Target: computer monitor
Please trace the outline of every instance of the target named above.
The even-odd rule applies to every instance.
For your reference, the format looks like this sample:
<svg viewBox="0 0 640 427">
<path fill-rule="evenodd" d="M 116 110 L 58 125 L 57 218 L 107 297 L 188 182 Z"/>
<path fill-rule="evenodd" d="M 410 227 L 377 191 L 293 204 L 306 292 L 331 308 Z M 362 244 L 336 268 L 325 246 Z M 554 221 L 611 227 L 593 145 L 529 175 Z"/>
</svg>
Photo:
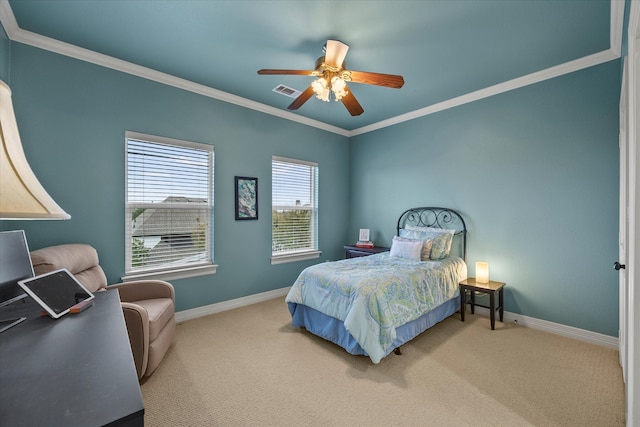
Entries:
<svg viewBox="0 0 640 427">
<path fill-rule="evenodd" d="M 18 284 L 18 281 L 35 276 L 25 235 L 24 230 L 13 230 L 0 232 L 0 333 L 25 320 L 27 318 L 3 319 L 1 315 L 2 311 L 2 307 L 22 299 L 26 297 L 27 295 Z"/>
</svg>

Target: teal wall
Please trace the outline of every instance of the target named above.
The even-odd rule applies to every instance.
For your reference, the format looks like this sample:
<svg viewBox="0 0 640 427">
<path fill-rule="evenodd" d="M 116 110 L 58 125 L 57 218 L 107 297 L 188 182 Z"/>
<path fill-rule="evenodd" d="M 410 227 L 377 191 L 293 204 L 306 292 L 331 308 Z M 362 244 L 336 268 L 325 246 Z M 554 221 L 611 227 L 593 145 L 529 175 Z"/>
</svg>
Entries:
<svg viewBox="0 0 640 427">
<path fill-rule="evenodd" d="M 15 110 L 25 152 L 32 168 L 47 191 L 73 218 L 68 221 L 4 221 L 0 226 L 5 229 L 25 229 L 31 249 L 57 244 L 77 242 L 90 244 L 97 248 L 101 263 L 111 283 L 118 282 L 124 273 L 125 130 L 133 131 L 215 145 L 214 251 L 218 274 L 174 281 L 178 311 L 290 286 L 303 268 L 318 261 L 297 262 L 271 266 L 270 262 L 271 246 L 271 156 L 276 155 L 318 162 L 320 173 L 319 193 L 320 213 L 319 221 L 321 261 L 343 257 L 349 205 L 348 182 L 349 139 L 344 137 L 115 71 L 17 43 L 11 43 L 11 85 Z M 234 179 L 235 175 L 257 177 L 259 184 L 259 221 L 234 221 Z"/>
<path fill-rule="evenodd" d="M 618 107 L 620 87 L 620 62 L 611 62 L 377 131 L 352 138 L 350 173 L 352 205 L 349 235 L 355 236 L 358 228 L 370 228 L 377 243 L 390 244 L 397 218 L 403 210 L 416 206 L 447 206 L 459 210 L 466 218 L 469 231 L 468 250 L 469 274 L 473 276 L 476 260 L 489 261 L 491 279 L 505 282 L 505 309 L 512 312 L 614 336 L 618 336 L 618 274 L 611 267 L 617 256 L 618 220 Z"/>
<path fill-rule="evenodd" d="M 493 279 L 507 282 L 505 307 L 508 311 L 614 336 L 618 334 L 618 274 L 610 267 L 617 258 L 618 180 L 618 100 L 620 88 L 620 61 L 615 61 L 349 139 L 344 137 L 13 42 L 0 33 L 0 77 L 7 78 L 10 73 L 16 114 L 27 158 L 46 189 L 73 218 L 68 221 L 0 221 L 0 229 L 25 229 L 32 249 L 60 243 L 83 242 L 97 247 L 110 282 L 117 282 L 124 271 L 124 132 L 128 130 L 212 144 L 216 152 L 215 193 L 215 258 L 218 274 L 175 281 L 178 311 L 292 285 L 298 273 L 309 264 L 343 257 L 342 245 L 356 240 L 358 228 L 371 228 L 373 241 L 389 245 L 398 215 L 408 207 L 429 205 L 455 207 L 466 217 L 469 230 L 469 272 L 473 275 L 475 260 L 489 261 Z M 270 162 L 272 154 L 315 161 L 320 165 L 320 247 L 323 252 L 321 259 L 270 266 Z M 234 221 L 233 176 L 258 176 L 260 194 L 259 221 Z"/>
</svg>

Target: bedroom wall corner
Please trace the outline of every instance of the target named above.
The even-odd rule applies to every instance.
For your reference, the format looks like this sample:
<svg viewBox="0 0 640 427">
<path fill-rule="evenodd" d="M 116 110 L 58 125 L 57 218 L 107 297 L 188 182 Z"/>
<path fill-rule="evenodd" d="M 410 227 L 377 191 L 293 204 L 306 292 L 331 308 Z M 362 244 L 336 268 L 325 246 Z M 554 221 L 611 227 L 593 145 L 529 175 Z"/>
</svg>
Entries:
<svg viewBox="0 0 640 427">
<path fill-rule="evenodd" d="M 618 218 L 618 107 L 620 88 L 619 59 L 594 67 L 545 81 L 351 139 L 351 212 L 349 234 L 354 235 L 360 227 L 371 228 L 379 243 L 390 245 L 398 216 L 406 209 L 417 206 L 444 206 L 459 210 L 465 218 L 469 232 L 468 262 L 469 275 L 473 277 L 475 260 L 489 261 L 492 279 L 505 282 L 505 311 L 616 337 L 618 332 L 618 274 L 610 267 L 617 258 Z"/>
</svg>

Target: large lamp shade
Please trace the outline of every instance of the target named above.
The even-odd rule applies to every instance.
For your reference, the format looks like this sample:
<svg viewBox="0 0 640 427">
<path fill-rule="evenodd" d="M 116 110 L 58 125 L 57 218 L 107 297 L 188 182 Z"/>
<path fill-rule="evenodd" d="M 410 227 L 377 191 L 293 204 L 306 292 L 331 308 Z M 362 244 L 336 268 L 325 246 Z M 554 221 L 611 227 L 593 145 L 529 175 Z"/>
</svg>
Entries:
<svg viewBox="0 0 640 427">
<path fill-rule="evenodd" d="M 65 212 L 49 195 L 39 182 L 28 163 L 23 150 L 12 104 L 11 91 L 8 85 L 0 79 L 0 132 L 2 147 L 0 154 L 0 219 L 70 219 L 70 215 Z"/>
</svg>

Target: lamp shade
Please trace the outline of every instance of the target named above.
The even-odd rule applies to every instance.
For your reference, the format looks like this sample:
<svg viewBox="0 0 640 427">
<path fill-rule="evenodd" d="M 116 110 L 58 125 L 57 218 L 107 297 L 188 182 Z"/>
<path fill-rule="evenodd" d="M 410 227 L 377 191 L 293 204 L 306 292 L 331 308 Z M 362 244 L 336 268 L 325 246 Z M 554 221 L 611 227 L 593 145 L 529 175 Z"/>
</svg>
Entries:
<svg viewBox="0 0 640 427">
<path fill-rule="evenodd" d="M 476 282 L 481 283 L 488 283 L 489 281 L 489 264 L 486 262 L 476 262 L 476 276 L 475 278 Z"/>
<path fill-rule="evenodd" d="M 11 91 L 7 84 L 0 80 L 0 134 L 2 146 L 0 153 L 0 219 L 69 219 L 70 217 L 49 195 L 39 182 L 29 165 L 27 161 L 22 147 L 11 99 Z"/>
</svg>

